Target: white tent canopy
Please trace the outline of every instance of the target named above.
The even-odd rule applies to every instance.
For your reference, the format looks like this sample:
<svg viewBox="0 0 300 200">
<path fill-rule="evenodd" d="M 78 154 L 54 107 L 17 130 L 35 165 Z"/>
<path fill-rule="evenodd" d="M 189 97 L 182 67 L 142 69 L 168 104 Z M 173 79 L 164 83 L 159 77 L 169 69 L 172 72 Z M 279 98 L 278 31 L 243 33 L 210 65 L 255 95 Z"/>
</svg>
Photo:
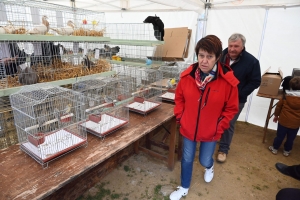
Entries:
<svg viewBox="0 0 300 200">
<path fill-rule="evenodd" d="M 235 32 L 242 33 L 247 38 L 246 46 L 246 50 L 260 60 L 261 73 L 271 66 L 273 71 L 277 71 L 279 67 L 285 76 L 291 75 L 293 68 L 299 68 L 297 61 L 300 43 L 300 0 L 205 0 L 111 0 L 75 0 L 75 7 L 105 12 L 106 23 L 142 23 L 145 18 L 149 15 L 154 16 L 155 14 L 161 18 L 165 25 L 165 28 L 184 27 L 188 27 L 192 30 L 192 34 L 189 52 L 191 52 L 185 62 L 193 62 L 194 50 L 194 45 L 203 35 L 210 34 L 217 35 L 223 43 L 223 49 L 227 46 L 228 37 Z M 257 91 L 256 89 L 248 99 L 248 103 L 241 114 L 239 120 L 246 121 L 260 126 L 264 126 L 270 100 L 269 98 L 256 97 Z M 46 2 L 71 6 L 70 1 L 52 0 Z M 270 120 L 269 128 L 276 129 L 277 125 Z"/>
<path fill-rule="evenodd" d="M 219 8 L 224 7 L 228 8 L 233 7 L 257 6 L 264 7 L 278 7 L 276 6 L 285 7 L 295 6 L 299 5 L 299 0 L 209 0 L 158 0 L 74 0 L 44 0 L 50 3 L 58 4 L 67 6 L 71 6 L 75 4 L 76 7 L 91 10 L 105 12 L 117 12 L 123 10 L 131 12 L 143 12 L 180 11 L 195 11 L 201 13 L 205 8 L 206 4 L 213 8 Z"/>
</svg>

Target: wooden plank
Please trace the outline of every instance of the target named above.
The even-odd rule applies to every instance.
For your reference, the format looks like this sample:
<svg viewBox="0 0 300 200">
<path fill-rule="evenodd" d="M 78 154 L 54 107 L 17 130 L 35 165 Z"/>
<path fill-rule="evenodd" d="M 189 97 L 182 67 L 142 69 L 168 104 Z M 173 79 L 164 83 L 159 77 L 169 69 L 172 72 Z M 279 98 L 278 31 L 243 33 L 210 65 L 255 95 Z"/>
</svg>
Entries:
<svg viewBox="0 0 300 200">
<path fill-rule="evenodd" d="M 168 159 L 167 157 L 160 154 L 154 151 L 148 149 L 144 147 L 139 146 L 139 150 L 144 152 L 156 158 L 163 160 L 163 161 L 167 161 Z"/>
<path fill-rule="evenodd" d="M 0 157 L 0 199 L 43 199 L 49 197 L 57 197 L 57 199 L 62 199 L 58 196 L 56 196 L 56 192 L 67 188 L 75 182 L 82 179 L 87 173 L 97 173 L 92 171 L 97 168 L 105 161 L 115 158 L 114 155 L 132 144 L 162 124 L 173 118 L 173 105 L 163 103 L 159 108 L 145 116 L 135 113 L 130 113 L 130 123 L 125 127 L 109 135 L 104 140 L 88 134 L 88 146 L 85 148 L 80 148 L 54 161 L 49 163 L 49 167 L 45 169 L 29 156 L 20 150 L 19 145 L 14 145 L 6 149 L 1 150 Z M 67 196 L 73 197 L 78 196 L 70 191 Z"/>
</svg>

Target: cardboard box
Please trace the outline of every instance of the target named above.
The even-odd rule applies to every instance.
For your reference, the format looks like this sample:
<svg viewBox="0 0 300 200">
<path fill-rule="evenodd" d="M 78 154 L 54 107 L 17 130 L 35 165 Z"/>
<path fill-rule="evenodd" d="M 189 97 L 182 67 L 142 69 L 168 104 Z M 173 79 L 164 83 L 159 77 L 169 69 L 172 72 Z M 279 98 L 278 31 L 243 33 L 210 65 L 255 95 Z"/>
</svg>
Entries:
<svg viewBox="0 0 300 200">
<path fill-rule="evenodd" d="M 163 62 L 164 61 L 183 61 L 185 57 L 186 59 L 188 56 L 188 51 L 190 39 L 192 31 L 193 30 L 186 28 L 188 27 L 183 27 L 179 28 L 172 28 L 164 29 L 165 33 L 164 34 L 164 44 L 157 47 L 155 53 L 154 52 L 154 57 L 162 57 Z"/>
<path fill-rule="evenodd" d="M 258 91 L 258 95 L 269 95 L 273 96 L 278 95 L 279 88 L 281 84 L 283 75 L 280 69 L 279 68 L 278 72 L 271 72 L 269 71 L 271 67 L 270 67 L 263 73 L 262 77 L 261 84 Z"/>
</svg>

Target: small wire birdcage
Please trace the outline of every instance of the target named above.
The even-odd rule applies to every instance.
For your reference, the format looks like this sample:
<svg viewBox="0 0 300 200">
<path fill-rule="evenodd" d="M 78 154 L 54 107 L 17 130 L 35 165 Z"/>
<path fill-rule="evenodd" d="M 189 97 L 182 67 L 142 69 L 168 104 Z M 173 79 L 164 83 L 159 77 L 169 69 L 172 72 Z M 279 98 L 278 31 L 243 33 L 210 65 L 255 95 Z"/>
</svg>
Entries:
<svg viewBox="0 0 300 200">
<path fill-rule="evenodd" d="M 72 90 L 47 84 L 34 84 L 36 85 L 23 86 L 21 90 L 15 93 L 10 95 L 10 100 L 13 111 L 15 123 L 21 150 L 22 150 L 28 154 L 44 167 L 47 167 L 49 162 L 79 147 L 87 145 L 87 140 L 86 129 L 80 125 L 85 119 L 85 113 L 84 96 L 80 93 L 76 92 Z"/>
<path fill-rule="evenodd" d="M 180 74 L 190 65 L 188 64 L 176 62 L 171 65 L 164 65 L 160 66 L 158 70 L 163 73 L 162 86 L 164 90 L 165 88 L 165 90 L 161 96 L 162 100 L 174 102 L 175 98 L 175 91 L 177 84 L 178 83 L 180 79 Z"/>
<path fill-rule="evenodd" d="M 147 68 L 137 68 L 139 67 L 122 66 L 120 65 L 113 68 L 119 76 L 122 75 L 122 76 L 131 77 L 133 81 L 132 86 L 136 89 L 131 94 L 133 101 L 126 106 L 130 109 L 129 110 L 140 113 L 145 115 L 155 109 L 161 105 L 161 98 L 159 97 L 162 93 L 162 83 L 161 85 L 162 77 L 162 73 L 158 70 Z"/>
<path fill-rule="evenodd" d="M 128 93 L 131 90 L 129 78 L 101 78 L 95 79 L 83 80 L 79 81 L 73 85 L 73 90 L 81 92 L 86 98 L 86 110 L 87 118 L 86 122 L 82 123 L 82 126 L 86 127 L 87 131 L 101 138 L 105 138 L 109 134 L 123 127 L 129 123 L 129 113 L 128 108 L 124 107 L 123 104 L 129 98 Z"/>
</svg>

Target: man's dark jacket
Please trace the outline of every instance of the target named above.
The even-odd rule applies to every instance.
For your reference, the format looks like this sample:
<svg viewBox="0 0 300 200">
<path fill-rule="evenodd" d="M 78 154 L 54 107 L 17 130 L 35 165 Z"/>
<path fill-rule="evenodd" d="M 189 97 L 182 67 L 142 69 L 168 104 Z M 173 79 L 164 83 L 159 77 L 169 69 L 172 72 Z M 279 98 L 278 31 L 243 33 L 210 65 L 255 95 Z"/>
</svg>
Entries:
<svg viewBox="0 0 300 200">
<path fill-rule="evenodd" d="M 253 56 L 249 53 L 244 48 L 240 55 L 234 63 L 230 66 L 233 71 L 235 76 L 239 81 L 238 87 L 239 95 L 239 103 L 245 103 L 247 100 L 247 96 L 251 94 L 254 90 L 260 86 L 261 80 L 261 74 L 259 61 Z M 228 48 L 226 48 L 223 52 L 221 60 L 221 63 L 226 63 L 226 56 L 228 53 Z"/>
</svg>

